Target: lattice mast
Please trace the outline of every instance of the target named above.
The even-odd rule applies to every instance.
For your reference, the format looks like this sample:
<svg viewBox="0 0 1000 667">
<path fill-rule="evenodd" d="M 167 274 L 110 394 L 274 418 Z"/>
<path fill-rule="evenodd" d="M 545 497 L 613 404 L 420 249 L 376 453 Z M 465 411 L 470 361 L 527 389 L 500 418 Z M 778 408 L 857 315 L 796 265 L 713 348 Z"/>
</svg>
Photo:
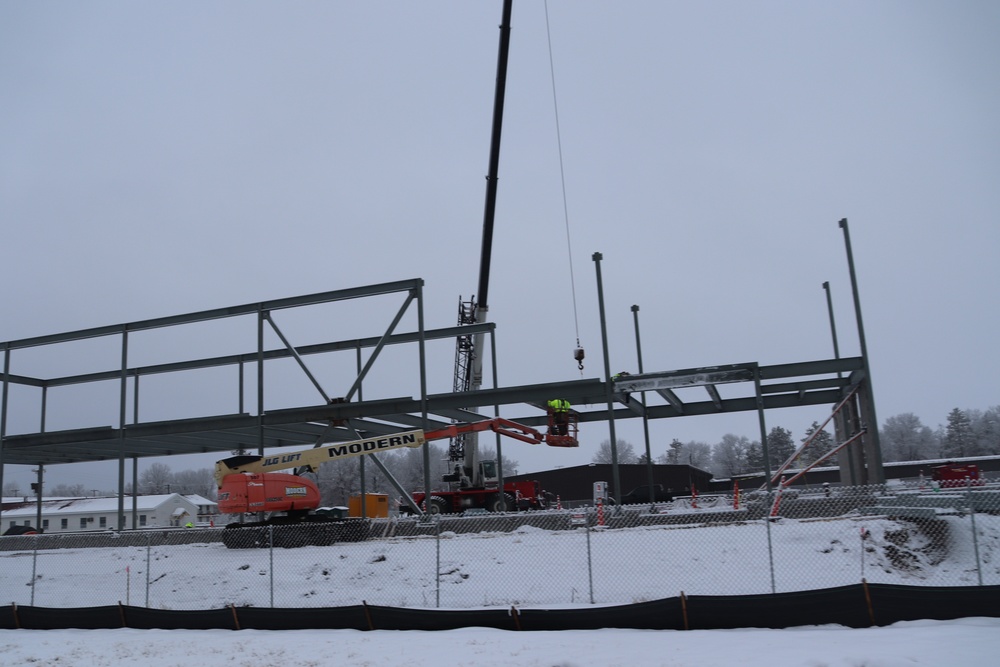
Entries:
<svg viewBox="0 0 1000 667">
<path fill-rule="evenodd" d="M 459 304 L 459 324 L 486 323 L 488 314 L 488 295 L 493 233 L 496 203 L 498 171 L 510 35 L 512 0 L 504 0 L 500 32 L 496 81 L 481 251 L 478 287 L 475 297 Z M 481 388 L 484 334 L 480 333 L 473 336 L 460 336 L 457 340 L 454 391 L 475 391 Z M 473 486 L 480 486 L 477 434 L 470 433 L 451 440 L 449 447 L 450 469 L 460 462 Z"/>
</svg>

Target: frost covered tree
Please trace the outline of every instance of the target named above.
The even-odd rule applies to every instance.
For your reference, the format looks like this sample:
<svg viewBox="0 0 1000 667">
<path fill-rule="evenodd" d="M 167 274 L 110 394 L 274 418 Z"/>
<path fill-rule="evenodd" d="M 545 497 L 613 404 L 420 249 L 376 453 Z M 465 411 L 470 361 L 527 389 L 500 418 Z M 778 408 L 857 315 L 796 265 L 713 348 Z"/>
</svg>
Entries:
<svg viewBox="0 0 1000 667">
<path fill-rule="evenodd" d="M 213 470 L 205 468 L 194 470 L 186 470 L 175 473 L 171 476 L 170 488 L 172 492 L 184 494 L 196 494 L 206 498 L 213 499 L 216 493 L 216 487 Z"/>
<path fill-rule="evenodd" d="M 676 465 L 688 465 L 706 470 L 711 466 L 712 458 L 712 447 L 705 442 L 691 441 L 684 444 L 675 438 L 669 445 L 670 450 L 656 459 L 657 463 Z"/>
<path fill-rule="evenodd" d="M 768 456 L 772 471 L 786 461 L 794 452 L 796 448 L 791 431 L 778 426 L 772 428 L 767 437 L 768 451 Z"/>
<path fill-rule="evenodd" d="M 711 446 L 706 443 L 697 441 L 692 441 L 685 444 L 685 455 L 686 461 L 682 461 L 693 467 L 696 467 L 704 470 L 708 470 L 711 462 Z"/>
<path fill-rule="evenodd" d="M 975 449 L 981 455 L 991 455 L 1000 454 L 1000 406 L 995 406 L 984 411 L 974 410 L 968 411 Z"/>
<path fill-rule="evenodd" d="M 759 472 L 764 470 L 764 458 L 762 444 L 755 440 L 749 443 L 746 454 L 746 462 L 747 468 L 746 472 Z"/>
<path fill-rule="evenodd" d="M 748 457 L 751 442 L 744 436 L 737 436 L 733 434 L 727 434 L 712 448 L 712 461 L 713 465 L 712 472 L 719 477 L 732 477 L 749 472 Z"/>
<path fill-rule="evenodd" d="M 937 440 L 933 432 L 929 427 L 922 425 L 920 419 L 912 413 L 905 413 L 887 418 L 879 433 L 883 457 L 883 461 L 914 461 L 936 456 L 938 447 Z"/>
<path fill-rule="evenodd" d="M 152 494 L 162 494 L 169 493 L 173 491 L 171 486 L 173 473 L 169 465 L 158 462 L 153 462 L 150 467 L 140 473 L 138 484 L 140 493 L 145 495 Z"/>
<path fill-rule="evenodd" d="M 675 437 L 668 446 L 668 451 L 656 458 L 656 462 L 661 464 L 676 465 L 680 463 L 681 454 L 684 447 L 684 444 Z"/>
<path fill-rule="evenodd" d="M 87 490 L 83 484 L 76 484 L 72 485 L 62 484 L 55 485 L 57 486 L 43 488 L 44 495 L 48 497 L 86 497 L 92 495 L 97 495 L 110 496 L 115 494 L 108 492 L 103 492 L 93 489 Z"/>
<path fill-rule="evenodd" d="M 967 413 L 958 408 L 954 408 L 948 415 L 944 439 L 942 445 L 942 456 L 957 458 L 976 455 L 971 422 Z"/>
<path fill-rule="evenodd" d="M 348 506 L 349 497 L 360 492 L 360 480 L 359 461 L 356 456 L 348 459 L 336 460 L 325 463 L 311 474 L 320 490 L 321 500 L 321 506 Z"/>
<path fill-rule="evenodd" d="M 503 454 L 502 461 L 503 473 L 504 477 L 516 475 L 519 467 L 519 462 Z M 497 457 L 495 448 L 481 448 L 480 453 L 480 460 L 497 460 Z"/>
<path fill-rule="evenodd" d="M 639 458 L 634 449 L 633 445 L 622 439 L 616 439 L 617 447 L 617 456 L 619 464 L 633 464 L 638 463 Z M 593 463 L 600 464 L 613 464 L 610 438 L 601 442 L 592 460 Z"/>
<path fill-rule="evenodd" d="M 795 464 L 792 464 L 796 467 L 805 466 L 813 463 L 833 448 L 833 439 L 829 432 L 825 430 L 820 430 L 820 424 L 814 421 L 807 430 L 802 442 L 812 439 Z M 824 461 L 824 465 L 837 465 L 836 457 Z"/>
</svg>

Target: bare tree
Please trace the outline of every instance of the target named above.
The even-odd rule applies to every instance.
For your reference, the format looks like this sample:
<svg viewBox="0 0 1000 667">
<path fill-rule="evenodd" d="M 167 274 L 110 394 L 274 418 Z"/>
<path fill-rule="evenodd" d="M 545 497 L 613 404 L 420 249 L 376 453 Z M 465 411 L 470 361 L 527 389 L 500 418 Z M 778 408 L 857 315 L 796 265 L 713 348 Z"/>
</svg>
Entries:
<svg viewBox="0 0 1000 667">
<path fill-rule="evenodd" d="M 975 443 L 975 450 L 985 455 L 1000 454 L 1000 406 L 994 406 L 984 411 L 968 410 L 972 432 L 972 437 Z"/>
<path fill-rule="evenodd" d="M 502 456 L 503 473 L 505 477 L 509 476 L 516 475 L 519 466 L 519 462 L 509 458 L 505 455 Z M 483 460 L 496 460 L 496 451 L 492 448 L 485 448 L 480 451 L 482 461 Z"/>
<path fill-rule="evenodd" d="M 692 441 L 683 444 L 675 438 L 670 444 L 670 450 L 656 459 L 658 463 L 677 465 L 688 465 L 702 469 L 707 470 L 711 463 L 712 451 L 711 446 L 704 442 Z"/>
<path fill-rule="evenodd" d="M 884 461 L 910 461 L 919 460 L 934 455 L 938 448 L 935 436 L 930 428 L 923 425 L 918 417 L 910 412 L 887 418 L 879 433 Z"/>
<path fill-rule="evenodd" d="M 619 464 L 633 464 L 638 463 L 639 459 L 637 454 L 635 453 L 633 445 L 619 438 L 616 439 L 617 447 L 617 456 Z M 601 442 L 592 459 L 592 463 L 605 464 L 609 464 L 613 463 L 611 443 L 610 438 Z"/>
<path fill-rule="evenodd" d="M 321 492 L 321 504 L 328 505 L 347 506 L 350 496 L 360 493 L 360 474 L 358 457 L 346 459 L 331 461 L 320 466 L 316 473 L 316 480 Z"/>
<path fill-rule="evenodd" d="M 170 487 L 173 475 L 170 467 L 164 463 L 156 462 L 139 475 L 139 487 L 140 493 L 147 494 L 159 494 L 171 492 Z"/>
<path fill-rule="evenodd" d="M 707 470 L 710 464 L 711 452 L 711 446 L 706 443 L 697 441 L 692 441 L 686 444 L 686 457 L 688 465 Z"/>
<path fill-rule="evenodd" d="M 196 494 L 208 498 L 214 498 L 216 487 L 213 470 L 205 468 L 206 469 L 186 470 L 173 474 L 170 483 L 170 491 L 185 494 Z"/>
<path fill-rule="evenodd" d="M 685 444 L 675 438 L 674 438 L 669 445 L 669 450 L 663 454 L 656 458 L 656 462 L 661 464 L 676 465 L 680 463 L 681 459 L 681 455 Z"/>
<path fill-rule="evenodd" d="M 43 493 L 47 496 L 58 497 L 86 497 L 90 495 L 83 484 L 68 485 L 66 484 L 60 484 L 53 487 L 43 489 Z M 107 492 L 98 492 L 92 489 L 91 492 L 97 492 L 92 495 L 115 495 Z"/>
<path fill-rule="evenodd" d="M 737 436 L 733 434 L 726 434 L 719 443 L 714 446 L 712 453 L 714 467 L 712 472 L 721 477 L 733 477 L 748 472 L 748 456 L 750 449 L 750 440 L 744 436 Z"/>
</svg>

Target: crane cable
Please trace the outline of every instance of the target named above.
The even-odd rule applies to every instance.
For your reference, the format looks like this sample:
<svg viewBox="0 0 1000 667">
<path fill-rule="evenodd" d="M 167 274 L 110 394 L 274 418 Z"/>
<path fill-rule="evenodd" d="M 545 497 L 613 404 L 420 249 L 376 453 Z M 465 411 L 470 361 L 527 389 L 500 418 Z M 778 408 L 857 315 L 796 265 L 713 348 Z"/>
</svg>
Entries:
<svg viewBox="0 0 1000 667">
<path fill-rule="evenodd" d="M 565 175 L 557 99 L 553 53 L 547 0 L 545 0 L 544 5 L 551 81 L 560 171 L 565 226 L 570 278 L 576 340 L 576 348 L 574 352 L 574 358 L 577 362 L 582 375 L 583 367 L 584 351 L 580 343 L 578 314 L 571 243 L 570 226 L 566 188 Z"/>
</svg>

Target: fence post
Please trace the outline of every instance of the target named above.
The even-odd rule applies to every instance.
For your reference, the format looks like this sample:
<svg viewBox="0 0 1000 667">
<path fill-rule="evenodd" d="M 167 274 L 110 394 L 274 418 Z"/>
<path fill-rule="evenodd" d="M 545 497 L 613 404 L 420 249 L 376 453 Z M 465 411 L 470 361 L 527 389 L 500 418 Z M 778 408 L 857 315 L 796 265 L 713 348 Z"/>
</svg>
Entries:
<svg viewBox="0 0 1000 667">
<path fill-rule="evenodd" d="M 590 603 L 594 604 L 595 601 L 594 594 L 592 560 L 591 537 L 590 532 L 591 534 L 589 519 L 584 525 L 586 535 L 587 553 L 587 562 L 589 586 L 589 591 Z M 600 509 L 600 504 L 597 508 Z"/>
<path fill-rule="evenodd" d="M 270 607 L 274 608 L 274 534 L 273 536 L 274 528 L 274 524 L 269 524 L 269 563 L 270 585 Z"/>
<path fill-rule="evenodd" d="M 865 559 L 866 547 L 865 542 L 869 535 L 867 528 L 863 525 L 860 531 L 860 568 L 861 580 L 865 581 Z"/>
<path fill-rule="evenodd" d="M 150 589 L 151 583 L 150 574 L 151 552 L 152 533 L 147 531 L 147 547 L 146 570 L 145 602 L 145 607 L 149 609 L 150 603 Z"/>
<path fill-rule="evenodd" d="M 35 596 L 35 587 L 37 580 L 37 564 L 38 542 L 41 536 L 35 534 L 32 564 L 32 577 L 30 586 L 31 590 L 31 605 L 34 606 Z"/>
<path fill-rule="evenodd" d="M 979 552 L 976 519 L 976 514 L 972 498 L 971 479 L 966 476 L 966 483 L 967 487 L 966 500 L 970 516 L 974 553 L 978 583 L 979 586 L 983 586 L 982 570 Z"/>
<path fill-rule="evenodd" d="M 772 538 L 771 531 L 771 517 L 765 508 L 764 520 L 767 534 L 767 542 L 771 587 L 771 594 L 776 593 L 774 559 Z M 777 497 L 772 499 L 770 496 L 774 496 L 774 491 L 769 491 L 769 501 L 776 503 L 778 498 L 780 498 L 780 489 Z"/>
<path fill-rule="evenodd" d="M 436 607 L 440 608 L 441 569 L 441 543 L 440 536 L 441 532 L 440 527 L 440 514 L 436 514 L 434 518 L 436 540 L 436 566 L 435 570 L 436 574 Z"/>
</svg>

